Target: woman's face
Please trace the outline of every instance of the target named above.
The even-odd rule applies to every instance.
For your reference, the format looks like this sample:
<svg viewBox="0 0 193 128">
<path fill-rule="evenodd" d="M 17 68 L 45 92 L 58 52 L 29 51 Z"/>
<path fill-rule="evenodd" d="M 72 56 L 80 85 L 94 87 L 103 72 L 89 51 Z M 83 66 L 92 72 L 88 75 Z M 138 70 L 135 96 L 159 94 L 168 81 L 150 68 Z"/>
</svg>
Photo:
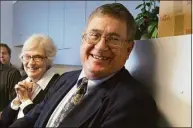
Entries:
<svg viewBox="0 0 193 128">
<path fill-rule="evenodd" d="M 22 54 L 23 54 L 22 58 L 22 62 L 24 67 L 24 69 L 29 78 L 30 78 L 35 81 L 39 80 L 41 78 L 48 68 L 47 69 L 48 65 L 47 62 L 47 58 L 44 51 L 41 47 L 35 47 L 35 48 L 28 50 L 24 50 Z"/>
</svg>

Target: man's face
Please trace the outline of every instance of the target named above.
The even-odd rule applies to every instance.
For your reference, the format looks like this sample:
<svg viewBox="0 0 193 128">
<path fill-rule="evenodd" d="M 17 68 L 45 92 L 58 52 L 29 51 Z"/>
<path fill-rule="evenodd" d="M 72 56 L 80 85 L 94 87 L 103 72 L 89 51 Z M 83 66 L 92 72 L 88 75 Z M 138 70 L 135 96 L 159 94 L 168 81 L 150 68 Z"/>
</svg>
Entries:
<svg viewBox="0 0 193 128">
<path fill-rule="evenodd" d="M 6 48 L 4 47 L 0 47 L 0 61 L 4 64 L 10 64 L 10 56 Z"/>
<path fill-rule="evenodd" d="M 127 38 L 127 30 L 126 23 L 122 21 L 116 19 L 112 17 L 106 16 L 95 16 L 90 21 L 87 27 L 86 31 L 86 35 L 90 35 L 90 39 L 88 41 L 88 37 L 86 40 L 83 36 L 81 50 L 81 59 L 83 67 L 85 73 L 89 79 L 97 79 L 108 76 L 116 72 L 121 69 L 124 65 L 132 49 L 132 43 L 129 43 L 125 41 L 120 41 L 121 46 L 112 46 L 107 43 L 107 39 L 109 39 L 105 37 L 109 37 L 112 39 L 119 39 L 126 40 Z M 92 42 L 88 42 L 98 37 L 99 34 L 101 37 L 97 44 L 92 44 Z"/>
</svg>

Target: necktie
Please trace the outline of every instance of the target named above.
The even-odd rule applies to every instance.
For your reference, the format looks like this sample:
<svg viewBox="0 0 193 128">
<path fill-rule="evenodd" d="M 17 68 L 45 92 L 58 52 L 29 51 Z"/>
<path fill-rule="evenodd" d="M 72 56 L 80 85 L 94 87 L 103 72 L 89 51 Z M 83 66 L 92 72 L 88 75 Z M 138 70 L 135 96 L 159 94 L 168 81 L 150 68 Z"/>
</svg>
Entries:
<svg viewBox="0 0 193 128">
<path fill-rule="evenodd" d="M 64 118 L 76 105 L 80 103 L 81 100 L 84 96 L 86 92 L 87 88 L 88 79 L 85 77 L 81 79 L 82 80 L 78 82 L 78 86 L 75 92 L 64 107 L 61 112 L 58 116 L 54 123 L 54 127 L 58 127 L 61 122 Z"/>
</svg>

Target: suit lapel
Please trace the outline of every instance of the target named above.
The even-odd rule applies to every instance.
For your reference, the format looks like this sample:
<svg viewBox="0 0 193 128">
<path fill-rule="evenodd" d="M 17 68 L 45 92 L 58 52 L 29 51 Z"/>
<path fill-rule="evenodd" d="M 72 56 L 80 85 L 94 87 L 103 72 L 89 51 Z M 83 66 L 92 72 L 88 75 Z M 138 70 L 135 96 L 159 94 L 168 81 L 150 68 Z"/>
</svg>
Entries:
<svg viewBox="0 0 193 128">
<path fill-rule="evenodd" d="M 55 109 L 62 99 L 75 84 L 78 78 L 79 72 L 77 73 L 70 78 L 65 79 L 64 80 L 62 76 L 59 81 L 59 82 L 55 83 L 58 84 L 54 86 L 53 94 L 49 100 L 44 106 L 44 109 L 41 114 L 39 118 L 38 117 L 38 122 L 36 122 L 36 125 L 39 126 L 46 126 L 47 123 L 51 115 Z"/>
<path fill-rule="evenodd" d="M 97 111 L 100 107 L 102 104 L 102 99 L 104 96 L 106 92 L 106 90 L 104 89 L 95 89 L 95 90 L 84 98 L 81 103 L 74 108 L 66 117 L 62 122 L 59 127 L 78 127 L 80 126 L 90 118 L 93 114 L 97 112 Z"/>
</svg>

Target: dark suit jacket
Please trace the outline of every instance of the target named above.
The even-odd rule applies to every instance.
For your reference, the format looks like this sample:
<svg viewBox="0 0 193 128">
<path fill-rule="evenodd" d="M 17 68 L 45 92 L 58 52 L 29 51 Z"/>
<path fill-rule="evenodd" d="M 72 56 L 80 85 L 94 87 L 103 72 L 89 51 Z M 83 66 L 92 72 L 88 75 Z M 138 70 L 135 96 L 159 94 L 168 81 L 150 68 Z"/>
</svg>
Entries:
<svg viewBox="0 0 193 128">
<path fill-rule="evenodd" d="M 79 127 L 84 128 L 88 127 L 97 128 L 103 127 L 112 128 L 155 128 L 156 121 L 157 117 L 157 108 L 155 102 L 152 97 L 148 94 L 143 85 L 142 85 L 134 79 L 131 76 L 127 70 L 124 68 L 117 73 L 111 78 L 95 88 L 88 96 L 84 98 L 82 102 L 73 109 L 66 117 L 62 122 L 59 127 L 68 128 L 75 128 Z M 13 124 L 12 123 L 11 127 L 23 127 L 27 128 L 34 127 L 45 127 L 52 113 L 62 99 L 75 84 L 81 71 L 74 71 L 69 73 L 64 73 L 58 80 L 53 88 L 51 88 L 44 99 L 44 101 L 34 107 L 25 117 L 18 120 Z"/>
<path fill-rule="evenodd" d="M 24 113 L 25 114 L 26 114 L 37 104 L 43 100 L 50 87 L 53 85 L 56 80 L 57 79 L 58 79 L 60 75 L 59 74 L 55 74 L 49 82 L 45 89 L 40 91 L 33 101 L 33 104 L 31 104 L 25 107 L 23 111 Z M 14 120 L 18 119 L 17 118 L 17 117 L 19 110 L 13 110 L 10 105 L 10 104 L 3 110 L 2 114 L 2 118 L 1 122 L 2 127 L 6 128 L 14 122 Z M 21 80 L 23 80 L 28 76 L 23 76 Z"/>
</svg>

